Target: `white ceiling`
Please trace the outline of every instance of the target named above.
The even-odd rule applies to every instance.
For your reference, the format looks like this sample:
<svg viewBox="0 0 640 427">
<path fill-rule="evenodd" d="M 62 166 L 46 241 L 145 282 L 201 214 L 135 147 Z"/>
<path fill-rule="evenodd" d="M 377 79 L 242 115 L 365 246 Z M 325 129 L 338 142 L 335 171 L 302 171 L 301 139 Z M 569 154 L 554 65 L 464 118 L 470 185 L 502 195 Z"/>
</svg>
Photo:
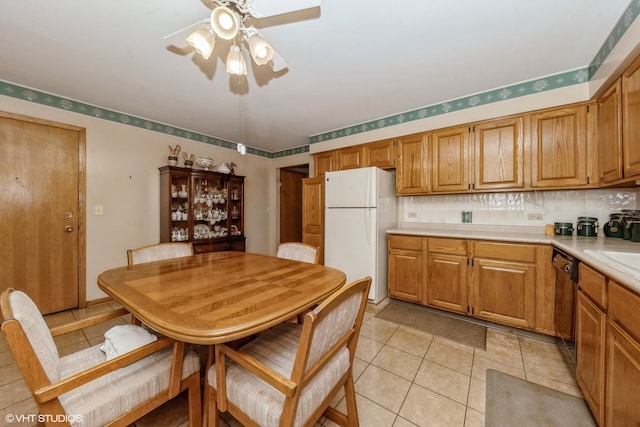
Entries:
<svg viewBox="0 0 640 427">
<path fill-rule="evenodd" d="M 289 63 L 288 69 L 275 74 L 268 68 L 250 64 L 243 99 L 244 130 L 240 133 L 238 77 L 226 74 L 224 62 L 228 48 L 219 41 L 211 58 L 205 62 L 190 49 L 182 50 L 169 46 L 162 37 L 208 16 L 207 0 L 0 0 L 0 80 L 230 141 L 239 142 L 242 135 L 247 145 L 272 153 L 309 144 L 309 136 L 511 84 L 588 66 L 629 4 L 629 0 L 538 0 L 534 2 L 507 0 L 322 0 L 322 7 L 251 21 Z"/>
</svg>

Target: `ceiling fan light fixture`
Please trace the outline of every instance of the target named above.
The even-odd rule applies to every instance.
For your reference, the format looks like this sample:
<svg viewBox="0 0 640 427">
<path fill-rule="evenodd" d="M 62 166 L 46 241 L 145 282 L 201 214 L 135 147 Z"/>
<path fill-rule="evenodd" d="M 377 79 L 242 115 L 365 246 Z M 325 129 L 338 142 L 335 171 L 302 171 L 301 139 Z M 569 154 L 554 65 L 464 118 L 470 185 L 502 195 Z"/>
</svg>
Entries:
<svg viewBox="0 0 640 427">
<path fill-rule="evenodd" d="M 243 55 L 239 47 L 233 44 L 230 49 L 227 58 L 226 63 L 226 67 L 227 73 L 234 75 L 247 75 L 247 65 Z"/>
<path fill-rule="evenodd" d="M 274 51 L 272 47 L 263 37 L 256 33 L 252 35 L 248 38 L 248 42 L 251 56 L 254 62 L 258 65 L 264 65 L 268 63 L 273 57 Z"/>
<path fill-rule="evenodd" d="M 228 7 L 224 6 L 218 6 L 211 12 L 211 27 L 218 37 L 228 40 L 234 39 L 238 33 L 241 26 L 241 20 L 237 13 Z"/>
<path fill-rule="evenodd" d="M 207 29 L 202 28 L 195 31 L 190 34 L 187 39 L 189 45 L 193 47 L 195 51 L 199 54 L 206 60 L 210 57 L 214 49 L 215 43 L 215 36 Z"/>
</svg>

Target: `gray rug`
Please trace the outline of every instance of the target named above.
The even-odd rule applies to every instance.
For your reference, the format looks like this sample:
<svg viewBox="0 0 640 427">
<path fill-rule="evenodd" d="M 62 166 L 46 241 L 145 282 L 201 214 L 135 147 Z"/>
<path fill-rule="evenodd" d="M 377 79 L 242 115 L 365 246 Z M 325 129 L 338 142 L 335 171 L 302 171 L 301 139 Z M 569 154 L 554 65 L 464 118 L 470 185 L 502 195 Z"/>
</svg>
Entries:
<svg viewBox="0 0 640 427">
<path fill-rule="evenodd" d="M 438 313 L 429 308 L 401 301 L 391 300 L 388 305 L 375 315 L 378 318 L 391 321 L 407 326 L 463 344 L 480 349 L 485 350 L 486 338 L 486 327 L 464 320 L 460 320 L 448 315 Z"/>
<path fill-rule="evenodd" d="M 585 400 L 577 397 L 489 369 L 486 373 L 486 394 L 485 427 L 509 427 L 513 426 L 522 427 L 598 427 Z"/>
</svg>

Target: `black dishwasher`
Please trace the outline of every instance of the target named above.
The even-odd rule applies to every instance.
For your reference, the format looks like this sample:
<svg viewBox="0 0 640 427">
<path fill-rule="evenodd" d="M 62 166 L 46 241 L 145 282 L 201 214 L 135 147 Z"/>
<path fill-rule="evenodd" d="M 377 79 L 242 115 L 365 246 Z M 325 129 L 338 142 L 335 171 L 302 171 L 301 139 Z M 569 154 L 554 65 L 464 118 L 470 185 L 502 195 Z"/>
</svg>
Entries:
<svg viewBox="0 0 640 427">
<path fill-rule="evenodd" d="M 554 302 L 554 326 L 556 334 L 559 339 L 559 344 L 562 355 L 572 371 L 575 372 L 576 357 L 575 342 L 575 326 L 576 306 L 578 275 L 578 259 L 555 248 L 554 247 L 552 258 L 552 263 L 556 270 L 556 278 Z"/>
</svg>

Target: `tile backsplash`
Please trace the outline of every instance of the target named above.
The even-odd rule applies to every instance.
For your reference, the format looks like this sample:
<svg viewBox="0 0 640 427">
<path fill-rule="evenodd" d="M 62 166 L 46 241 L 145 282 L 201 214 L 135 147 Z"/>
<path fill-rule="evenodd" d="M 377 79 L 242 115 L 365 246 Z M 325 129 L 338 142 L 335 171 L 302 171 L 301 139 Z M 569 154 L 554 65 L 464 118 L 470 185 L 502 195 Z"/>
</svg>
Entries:
<svg viewBox="0 0 640 427">
<path fill-rule="evenodd" d="M 600 225 L 599 234 L 602 234 L 602 226 L 608 219 L 610 213 L 626 209 L 639 209 L 638 198 L 640 190 L 634 189 L 608 189 L 606 190 L 582 190 L 488 193 L 450 195 L 408 196 L 399 198 L 399 225 L 408 227 L 423 224 L 462 224 L 470 216 L 465 212 L 472 212 L 472 224 L 489 225 L 499 225 L 539 227 L 556 222 L 572 222 L 575 227 L 578 216 L 598 217 Z"/>
</svg>

